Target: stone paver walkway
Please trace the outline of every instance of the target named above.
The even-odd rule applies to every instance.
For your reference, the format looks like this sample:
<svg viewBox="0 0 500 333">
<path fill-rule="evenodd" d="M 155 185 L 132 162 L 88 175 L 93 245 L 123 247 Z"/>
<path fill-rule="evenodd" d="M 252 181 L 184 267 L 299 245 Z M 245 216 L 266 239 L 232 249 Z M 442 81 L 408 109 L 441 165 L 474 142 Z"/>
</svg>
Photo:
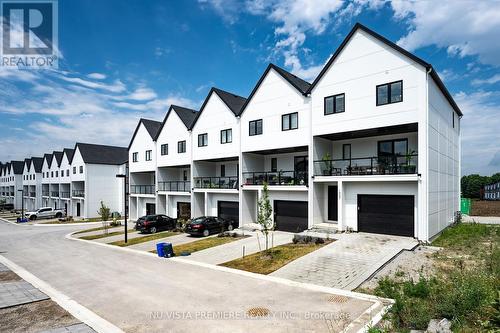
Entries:
<svg viewBox="0 0 500 333">
<path fill-rule="evenodd" d="M 261 232 L 245 232 L 245 235 L 251 235 L 249 237 L 236 241 L 199 251 L 192 254 L 186 258 L 192 260 L 216 265 L 219 264 L 237 259 L 242 257 L 243 246 L 245 246 L 245 255 L 247 255 L 258 252 L 265 248 L 265 239 Z M 290 243 L 292 241 L 294 234 L 285 232 L 275 231 L 274 234 L 274 246 Z M 260 249 L 259 244 L 257 237 L 259 237 L 260 243 Z M 271 235 L 269 241 L 271 247 Z"/>
<path fill-rule="evenodd" d="M 44 300 L 50 298 L 29 283 L 25 281 L 14 281 L 12 282 L 6 282 L 0 283 L 0 309 L 13 306 Z"/>
<path fill-rule="evenodd" d="M 52 329 L 39 332 L 40 333 L 95 333 L 95 330 L 94 330 L 87 325 L 83 323 L 78 323 L 80 324 L 76 324 L 68 326 Z"/>
<path fill-rule="evenodd" d="M 185 233 L 181 233 L 183 234 L 176 235 L 155 240 L 145 242 L 129 246 L 128 248 L 143 251 L 147 251 L 156 250 L 156 244 L 162 242 L 167 242 L 172 243 L 173 246 L 189 243 L 195 241 L 203 239 L 199 237 L 194 237 Z M 218 235 L 212 235 L 211 237 L 215 237 Z"/>
<path fill-rule="evenodd" d="M 413 249 L 419 243 L 413 238 L 361 233 L 339 235 L 338 240 L 294 261 L 274 272 L 271 275 L 296 281 L 337 288 L 352 290 L 357 287 L 388 261 L 401 251 Z"/>
</svg>

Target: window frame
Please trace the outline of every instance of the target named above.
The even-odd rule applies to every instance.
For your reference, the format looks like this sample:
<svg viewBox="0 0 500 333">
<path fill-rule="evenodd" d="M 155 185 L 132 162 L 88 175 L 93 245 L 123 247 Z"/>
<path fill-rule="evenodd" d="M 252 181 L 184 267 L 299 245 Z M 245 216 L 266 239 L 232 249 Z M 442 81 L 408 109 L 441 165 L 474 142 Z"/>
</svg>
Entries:
<svg viewBox="0 0 500 333">
<path fill-rule="evenodd" d="M 220 131 L 220 140 L 221 144 L 222 144 L 232 143 L 232 128 L 228 128 Z M 231 133 L 231 139 L 229 142 L 228 139 L 228 133 Z M 225 138 L 225 141 L 222 139 Z"/>
<path fill-rule="evenodd" d="M 344 113 L 346 108 L 345 97 L 345 93 L 338 93 L 340 94 L 336 94 L 324 97 L 324 115 L 330 115 L 335 114 Z M 338 95 L 339 96 L 343 96 L 344 102 L 344 106 L 343 111 L 339 111 L 339 112 L 336 111 L 336 107 L 337 103 L 336 103 Z M 327 99 L 330 99 L 328 98 L 333 98 L 333 112 L 331 113 L 327 113 L 327 106 L 326 108 L 327 103 Z"/>
<path fill-rule="evenodd" d="M 343 160 L 351 160 L 352 158 L 352 148 L 351 144 L 343 144 L 342 147 L 342 156 Z M 345 147 L 346 148 L 349 147 L 349 157 L 346 157 Z"/>
<path fill-rule="evenodd" d="M 152 150 L 146 150 L 145 153 L 145 161 L 152 161 Z"/>
<path fill-rule="evenodd" d="M 226 171 L 225 164 L 221 164 L 220 167 L 220 177 L 226 177 L 225 174 L 226 176 Z"/>
<path fill-rule="evenodd" d="M 79 166 L 79 173 L 82 174 L 83 174 L 83 166 Z"/>
<path fill-rule="evenodd" d="M 381 106 L 385 105 L 398 103 L 403 102 L 404 98 L 403 89 L 403 80 L 395 80 L 397 81 L 387 82 L 389 83 L 380 84 L 376 86 L 376 106 Z M 399 83 L 400 81 L 401 85 L 401 99 L 398 101 L 392 102 L 391 99 L 391 85 L 395 83 Z M 378 89 L 383 86 L 387 86 L 387 103 L 380 103 L 379 100 Z"/>
<path fill-rule="evenodd" d="M 399 139 L 395 139 L 383 140 L 377 141 L 377 157 L 380 157 L 380 144 L 383 143 L 387 142 L 391 142 L 392 146 L 392 156 L 403 156 L 407 155 L 409 151 L 408 138 L 397 138 Z M 399 142 L 397 141 L 405 141 L 406 143 L 406 151 L 405 155 L 396 155 L 395 152 L 395 142 Z"/>
<path fill-rule="evenodd" d="M 177 149 L 178 154 L 182 153 L 186 153 L 186 140 L 180 140 L 182 141 L 178 141 L 178 151 Z M 182 146 L 182 150 L 181 148 Z"/>
<path fill-rule="evenodd" d="M 281 117 L 281 127 L 282 131 L 287 131 L 294 130 L 298 129 L 298 112 L 291 112 L 293 113 L 283 114 Z M 292 127 L 292 116 L 295 115 L 296 115 L 297 119 L 296 123 L 296 127 Z M 288 128 L 285 129 L 284 126 L 284 119 L 285 119 L 288 118 Z"/>
<path fill-rule="evenodd" d="M 278 168 L 277 158 L 276 157 L 272 157 L 271 160 L 271 172 L 277 172 Z"/>
<path fill-rule="evenodd" d="M 198 147 L 207 147 L 208 145 L 208 133 L 200 133 L 202 134 L 198 134 Z M 200 141 L 201 138 L 201 143 Z"/>
<path fill-rule="evenodd" d="M 168 144 L 161 144 L 160 148 L 160 152 L 161 156 L 169 155 L 168 154 Z"/>
<path fill-rule="evenodd" d="M 138 162 L 138 152 L 133 152 L 132 155 L 132 162 Z"/>
<path fill-rule="evenodd" d="M 257 119 L 255 120 L 249 121 L 249 136 L 253 136 L 262 135 L 263 133 L 263 119 Z M 257 133 L 257 125 L 259 121 L 261 125 L 260 128 L 261 128 L 261 132 L 259 133 Z M 251 130 L 252 124 L 255 124 L 255 130 L 254 134 L 251 134 Z"/>
</svg>

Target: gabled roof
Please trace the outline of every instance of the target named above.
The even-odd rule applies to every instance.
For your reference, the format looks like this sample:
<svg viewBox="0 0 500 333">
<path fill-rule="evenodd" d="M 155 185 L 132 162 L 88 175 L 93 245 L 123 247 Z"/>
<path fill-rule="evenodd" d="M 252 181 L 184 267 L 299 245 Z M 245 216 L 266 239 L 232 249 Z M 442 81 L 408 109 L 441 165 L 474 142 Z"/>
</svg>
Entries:
<svg viewBox="0 0 500 333">
<path fill-rule="evenodd" d="M 78 147 L 78 149 L 84 162 L 91 164 L 97 164 L 120 165 L 126 163 L 128 160 L 128 148 L 124 147 L 120 147 L 103 145 L 92 144 L 82 143 L 76 143 L 75 148 L 75 152 Z"/>
<path fill-rule="evenodd" d="M 31 166 L 31 158 L 25 158 L 24 163 L 26 166 L 27 164 L 27 169 L 29 173 Z M 24 165 L 23 168 L 24 170 Z"/>
<path fill-rule="evenodd" d="M 179 117 L 188 130 L 192 129 L 199 115 L 198 111 L 183 107 L 175 105 L 171 105 L 165 116 L 165 117 L 160 127 L 154 140 L 156 141 L 160 134 L 171 112 L 174 111 Z"/>
<path fill-rule="evenodd" d="M 24 165 L 25 162 L 23 161 L 11 161 L 11 163 L 14 175 L 15 174 L 21 174 L 23 173 Z"/>
<path fill-rule="evenodd" d="M 53 155 L 51 154 L 45 153 L 43 159 L 46 160 L 47 160 L 48 167 L 50 168 L 51 166 Z"/>
<path fill-rule="evenodd" d="M 271 63 L 270 63 L 264 72 L 261 76 L 244 104 L 241 108 L 239 115 L 243 113 L 246 107 L 260 86 L 270 70 L 273 69 L 288 82 L 297 90 L 305 96 L 311 85 L 311 84 L 306 81 L 287 71 Z"/>
<path fill-rule="evenodd" d="M 141 124 L 142 123 L 146 129 L 153 140 L 157 137 L 157 135 L 161 129 L 162 125 L 162 122 L 152 120 L 143 118 L 140 118 L 129 144 L 128 148 L 129 150 L 139 129 Z"/>
<path fill-rule="evenodd" d="M 32 166 L 34 167 L 35 171 L 35 173 L 40 173 L 42 171 L 43 159 L 44 158 L 38 157 L 32 157 Z"/>
<path fill-rule="evenodd" d="M 71 164 L 72 160 L 74 153 L 74 149 L 66 148 L 64 148 L 63 151 L 63 155 L 65 154 L 67 157 L 69 164 L 70 162 Z"/>
<path fill-rule="evenodd" d="M 53 158 L 55 158 L 57 165 L 57 167 L 59 167 L 61 163 L 62 159 L 63 152 L 59 151 L 53 151 L 52 156 L 53 154 Z"/>
<path fill-rule="evenodd" d="M 395 50 L 401 53 L 422 66 L 428 71 L 440 90 L 458 115 L 463 116 L 461 111 L 435 70 L 433 69 L 432 65 L 426 62 L 420 58 L 404 49 L 381 35 L 357 22 L 349 33 L 323 68 L 312 84 L 309 88 L 306 93 L 310 94 L 311 92 L 327 71 L 358 29 L 367 33 L 376 39 Z"/>
</svg>

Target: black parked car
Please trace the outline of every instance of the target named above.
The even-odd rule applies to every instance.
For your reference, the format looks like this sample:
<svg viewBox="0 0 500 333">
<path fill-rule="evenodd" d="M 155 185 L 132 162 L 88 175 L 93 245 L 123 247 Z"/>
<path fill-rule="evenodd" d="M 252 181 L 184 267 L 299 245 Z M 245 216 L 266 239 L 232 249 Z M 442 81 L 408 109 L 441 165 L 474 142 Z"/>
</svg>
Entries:
<svg viewBox="0 0 500 333">
<path fill-rule="evenodd" d="M 194 219 L 186 225 L 186 229 L 185 232 L 192 235 L 207 236 L 214 233 L 218 233 L 226 230 L 230 231 L 237 227 L 233 221 L 229 221 L 218 217 L 203 216 Z"/>
<path fill-rule="evenodd" d="M 9 211 L 14 210 L 14 205 L 9 203 L 3 203 L 5 204 L 0 204 L 0 211 Z"/>
<path fill-rule="evenodd" d="M 143 232 L 155 233 L 161 230 L 170 230 L 176 228 L 176 219 L 169 217 L 165 215 L 147 215 L 139 218 L 136 223 L 135 228 L 138 232 Z"/>
</svg>

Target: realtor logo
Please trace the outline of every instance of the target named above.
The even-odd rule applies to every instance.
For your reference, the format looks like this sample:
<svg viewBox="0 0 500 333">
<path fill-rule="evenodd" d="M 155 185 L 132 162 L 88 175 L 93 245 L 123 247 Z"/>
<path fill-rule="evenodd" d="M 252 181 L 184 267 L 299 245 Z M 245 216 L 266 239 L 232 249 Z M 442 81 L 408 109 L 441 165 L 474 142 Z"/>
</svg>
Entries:
<svg viewBox="0 0 500 333">
<path fill-rule="evenodd" d="M 57 1 L 53 0 L 37 0 L 25 1 L 5 0 L 0 2 L 1 6 L 2 25 L 1 26 L 1 65 L 7 67 L 30 68 L 52 68 L 57 67 Z"/>
</svg>

